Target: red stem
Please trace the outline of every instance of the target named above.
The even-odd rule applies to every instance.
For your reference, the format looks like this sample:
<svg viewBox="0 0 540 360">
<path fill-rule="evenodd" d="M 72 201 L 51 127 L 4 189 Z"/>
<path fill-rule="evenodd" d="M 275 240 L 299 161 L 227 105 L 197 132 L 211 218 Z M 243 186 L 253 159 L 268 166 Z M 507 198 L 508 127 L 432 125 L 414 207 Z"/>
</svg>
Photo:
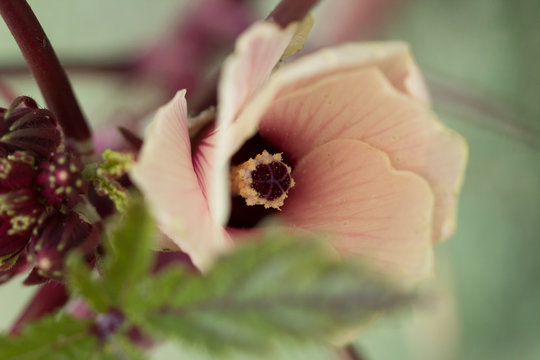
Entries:
<svg viewBox="0 0 540 360">
<path fill-rule="evenodd" d="M 0 0 L 0 12 L 17 43 L 29 67 L 32 72 L 50 110 L 56 115 L 58 121 L 63 128 L 66 136 L 82 142 L 90 141 L 90 130 L 73 92 L 70 82 L 40 24 L 26 0 Z"/>
<path fill-rule="evenodd" d="M 68 301 L 68 295 L 64 285 L 56 281 L 49 281 L 49 282 L 41 286 L 14 324 L 10 332 L 13 335 L 19 334 L 24 324 L 40 318 L 47 314 L 51 313 L 63 306 Z"/>
<path fill-rule="evenodd" d="M 267 18 L 267 20 L 273 21 L 280 25 L 281 27 L 285 27 L 292 22 L 300 20 L 304 18 L 309 12 L 320 0 L 282 0 L 270 14 Z"/>
<path fill-rule="evenodd" d="M 89 62 L 77 59 L 68 60 L 63 60 L 63 66 L 66 71 L 70 73 L 90 74 L 91 75 L 98 73 L 99 74 L 112 74 L 125 75 L 133 73 L 134 65 L 132 61 L 120 60 L 116 60 L 114 59 L 110 61 L 104 60 L 103 61 Z M 4 64 L 0 65 L 0 72 L 3 76 L 18 75 L 26 75 L 30 73 L 28 67 L 23 64 L 13 63 L 15 64 Z"/>
</svg>

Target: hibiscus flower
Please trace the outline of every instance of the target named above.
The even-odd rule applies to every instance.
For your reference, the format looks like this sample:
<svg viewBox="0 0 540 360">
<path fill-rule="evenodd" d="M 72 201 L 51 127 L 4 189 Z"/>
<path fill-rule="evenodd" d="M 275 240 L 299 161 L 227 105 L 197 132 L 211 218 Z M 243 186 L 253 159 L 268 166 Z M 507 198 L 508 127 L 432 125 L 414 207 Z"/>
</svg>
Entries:
<svg viewBox="0 0 540 360">
<path fill-rule="evenodd" d="M 143 193 L 165 237 L 159 246 L 185 251 L 196 265 L 204 271 L 216 256 L 253 231 L 266 215 L 277 215 L 289 230 L 312 234 L 326 234 L 330 242 L 341 254 L 358 254 L 375 269 L 406 282 L 413 282 L 430 274 L 432 243 L 448 237 L 455 231 L 456 199 L 460 189 L 468 150 L 462 138 L 444 126 L 430 109 L 429 97 L 420 73 L 406 45 L 398 42 L 349 44 L 318 51 L 286 64 L 279 63 L 298 30 L 296 23 L 284 29 L 270 22 L 261 22 L 254 25 L 239 37 L 234 53 L 224 62 L 218 89 L 217 119 L 191 139 L 189 130 L 194 121 L 189 118 L 184 91 L 180 91 L 172 101 L 160 108 L 148 129 L 132 178 Z"/>
</svg>

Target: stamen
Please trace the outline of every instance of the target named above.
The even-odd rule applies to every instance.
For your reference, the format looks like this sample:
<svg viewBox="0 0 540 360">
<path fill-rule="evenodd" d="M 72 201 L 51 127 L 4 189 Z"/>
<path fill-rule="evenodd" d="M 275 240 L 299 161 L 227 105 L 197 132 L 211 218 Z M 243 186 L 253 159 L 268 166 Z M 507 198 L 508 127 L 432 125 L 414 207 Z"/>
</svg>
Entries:
<svg viewBox="0 0 540 360">
<path fill-rule="evenodd" d="M 283 162 L 281 153 L 272 155 L 265 150 L 262 153 L 238 166 L 231 168 L 231 188 L 234 193 L 240 195 L 246 200 L 246 204 L 250 206 L 255 205 L 264 205 L 265 208 L 274 208 L 279 210 L 283 205 L 289 189 L 293 187 L 295 183 L 291 175 L 291 168 Z"/>
</svg>

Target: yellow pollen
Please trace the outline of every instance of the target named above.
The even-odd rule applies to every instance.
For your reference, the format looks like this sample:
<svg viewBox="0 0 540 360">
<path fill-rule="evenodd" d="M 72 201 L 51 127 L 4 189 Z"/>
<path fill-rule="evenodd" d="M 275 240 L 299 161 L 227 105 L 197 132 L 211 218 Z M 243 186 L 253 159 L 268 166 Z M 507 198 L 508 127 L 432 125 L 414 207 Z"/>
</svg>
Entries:
<svg viewBox="0 0 540 360">
<path fill-rule="evenodd" d="M 48 257 L 44 257 L 40 259 L 39 260 L 38 267 L 42 270 L 47 271 L 51 269 L 52 267 L 52 262 Z"/>
<path fill-rule="evenodd" d="M 0 159 L 0 178 L 5 179 L 6 179 L 9 174 L 11 170 L 11 164 L 5 159 Z"/>
<path fill-rule="evenodd" d="M 22 215 L 21 215 L 13 217 L 10 221 L 11 225 L 11 227 L 8 231 L 8 235 L 13 235 L 20 232 L 26 231 L 35 221 L 35 219 L 31 217 Z"/>
<path fill-rule="evenodd" d="M 262 205 L 266 208 L 274 208 L 279 210 L 284 205 L 284 201 L 287 197 L 287 191 L 295 185 L 294 181 L 291 175 L 291 168 L 287 165 L 283 163 L 282 154 L 278 153 L 272 155 L 265 150 L 262 153 L 237 166 L 233 166 L 230 171 L 231 191 L 235 194 L 242 196 L 245 200 L 247 205 Z M 276 169 L 281 172 L 280 179 L 274 179 Z"/>
<path fill-rule="evenodd" d="M 68 180 L 69 176 L 68 172 L 65 170 L 60 170 L 56 175 L 59 181 L 64 182 Z"/>
</svg>

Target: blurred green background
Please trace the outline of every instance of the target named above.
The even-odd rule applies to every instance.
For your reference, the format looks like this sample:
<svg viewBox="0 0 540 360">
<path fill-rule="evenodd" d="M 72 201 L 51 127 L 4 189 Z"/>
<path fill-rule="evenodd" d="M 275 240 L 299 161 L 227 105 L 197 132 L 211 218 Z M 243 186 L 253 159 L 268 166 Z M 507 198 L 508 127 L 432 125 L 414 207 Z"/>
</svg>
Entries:
<svg viewBox="0 0 540 360">
<path fill-rule="evenodd" d="M 377 13 L 381 20 L 358 38 L 399 39 L 409 42 L 432 90 L 435 109 L 446 124 L 461 133 L 469 143 L 470 157 L 459 209 L 458 231 L 452 239 L 436 247 L 437 273 L 426 287 L 438 299 L 433 306 L 419 308 L 379 320 L 363 334 L 358 343 L 367 359 L 466 360 L 540 359 L 540 148 L 540 40 L 540 1 L 468 0 L 410 0 L 406 1 L 384 1 L 389 4 Z M 29 0 L 61 59 L 92 60 L 126 56 L 146 42 L 166 33 L 181 15 L 181 6 L 188 1 L 102 0 L 84 1 L 62 0 Z M 120 108 L 136 111 L 157 97 L 152 88 L 140 88 L 131 83 L 127 89 L 121 79 L 77 73 L 72 76 L 76 91 L 86 112 L 93 123 L 104 122 Z M 21 287 L 18 279 L 0 288 L 0 329 L 6 329 L 34 289 Z M 4 25 L 0 23 L 0 66 L 22 63 L 18 50 Z M 330 354 L 313 345 L 307 352 L 285 348 L 272 359 L 331 359 Z M 6 76 L 0 72 L 0 77 L 20 92 L 41 99 L 30 77 L 23 74 Z M 185 354 L 171 344 L 155 351 L 155 359 L 178 358 L 195 358 L 193 354 Z M 339 19 L 326 17 L 321 10 L 316 16 L 316 26 L 337 26 Z M 277 1 L 265 1 L 260 8 L 271 8 Z"/>
</svg>

